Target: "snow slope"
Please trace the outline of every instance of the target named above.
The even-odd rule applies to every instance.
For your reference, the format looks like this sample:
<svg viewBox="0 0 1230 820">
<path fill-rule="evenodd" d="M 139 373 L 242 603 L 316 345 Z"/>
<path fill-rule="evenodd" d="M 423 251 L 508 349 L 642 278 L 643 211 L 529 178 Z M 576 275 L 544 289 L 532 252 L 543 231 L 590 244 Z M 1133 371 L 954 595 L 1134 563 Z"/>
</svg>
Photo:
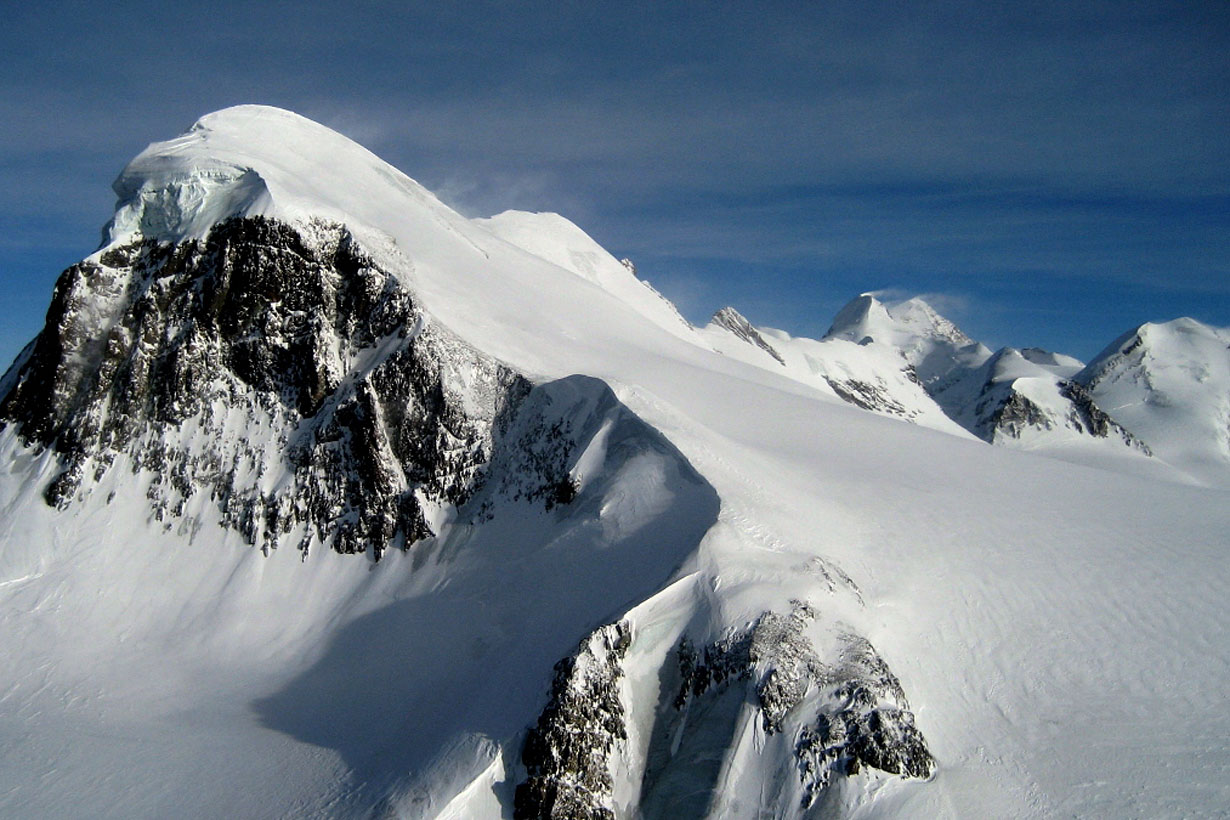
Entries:
<svg viewBox="0 0 1230 820">
<path fill-rule="evenodd" d="M 1185 474 L 1154 458 L 1150 446 L 1106 413 L 1080 385 L 1060 374 L 1071 375 L 1080 368 L 1054 354 L 1002 348 L 979 367 L 954 382 L 938 397 L 955 421 L 990 443 L 1092 466 L 1165 480 L 1190 482 Z"/>
<path fill-rule="evenodd" d="M 376 262 L 404 282 L 427 319 L 473 349 L 535 379 L 537 417 L 575 420 L 569 467 L 577 498 L 551 509 L 504 497 L 487 520 L 440 522 L 440 535 L 383 558 L 278 548 L 265 557 L 204 504 L 186 532 L 153 518 L 144 489 L 121 454 L 85 497 L 58 511 L 43 503 L 42 490 L 59 469 L 53 452 L 23 445 L 11 423 L 0 434 L 0 787 L 0 815 L 65 817 L 507 816 L 527 775 L 523 738 L 570 724 L 568 691 L 587 685 L 623 713 L 596 764 L 594 800 L 620 817 L 670 804 L 673 816 L 1214 816 L 1230 803 L 1230 718 L 1219 703 L 1230 670 L 1224 533 L 1230 530 L 1226 491 L 1157 482 L 1034 457 L 862 411 L 816 386 L 682 338 L 637 304 L 550 258 L 455 215 L 414 183 L 342 137 L 290 113 L 250 105 L 207 116 L 186 136 L 150 147 L 121 175 L 113 246 L 144 236 L 168 242 L 203 236 L 223 216 L 269 216 L 311 231 L 315 220 L 344 221 Z M 900 684 L 875 710 L 886 716 L 906 698 L 936 765 L 929 778 L 903 778 L 866 766 L 810 796 L 796 749 L 820 716 L 840 717 L 825 680 L 870 681 L 878 658 Z M 788 652 L 751 652 L 732 683 L 698 692 L 676 708 L 683 640 L 725 657 L 770 626 Z M 518 476 L 492 455 L 493 475 Z M 789 363 L 792 345 L 767 337 Z"/>
<path fill-rule="evenodd" d="M 558 214 L 507 211 L 486 219 L 476 219 L 475 223 L 508 242 L 600 286 L 673 334 L 694 341 L 693 329 L 670 302 L 663 297 L 646 282 L 636 279 L 635 268 L 629 260 L 617 260 L 573 223 Z"/>
<path fill-rule="evenodd" d="M 860 344 L 839 336 L 817 340 L 791 336 L 784 331 L 768 328 L 755 328 L 732 308 L 726 307 L 699 333 L 714 350 L 736 359 L 761 366 L 861 408 L 966 438 L 969 434 L 950 419 L 929 395 L 901 351 L 887 344 L 870 343 Z"/>
<path fill-rule="evenodd" d="M 1188 317 L 1164 323 L 1147 323 L 1117 339 L 1073 378 L 1085 386 L 1101 405 L 1147 441 L 1159 457 L 1204 482 L 1224 488 L 1230 487 L 1230 330 L 1210 327 Z"/>
</svg>

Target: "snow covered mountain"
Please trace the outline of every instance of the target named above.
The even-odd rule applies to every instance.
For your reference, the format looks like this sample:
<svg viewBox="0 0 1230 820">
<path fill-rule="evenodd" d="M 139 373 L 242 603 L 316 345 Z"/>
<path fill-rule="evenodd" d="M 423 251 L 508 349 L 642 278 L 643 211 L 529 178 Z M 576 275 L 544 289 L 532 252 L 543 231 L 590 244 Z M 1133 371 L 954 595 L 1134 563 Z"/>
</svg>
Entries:
<svg viewBox="0 0 1230 820">
<path fill-rule="evenodd" d="M 490 218 L 474 221 L 497 236 L 512 244 L 580 276 L 619 298 L 643 315 L 673 334 L 686 339 L 693 339 L 693 330 L 671 302 L 663 297 L 648 283 L 635 278 L 636 270 L 632 262 L 626 259 L 618 261 L 573 223 L 558 214 L 507 211 Z"/>
<path fill-rule="evenodd" d="M 991 350 L 971 339 L 919 297 L 887 306 L 870 294 L 862 294 L 842 309 L 821 341 L 793 337 L 775 329 L 754 327 L 731 307 L 721 310 L 702 334 L 713 349 L 776 372 L 762 354 L 767 353 L 783 368 L 780 372 L 805 383 L 822 384 L 850 404 L 952 433 L 953 424 L 987 442 L 1092 466 L 1152 477 L 1224 487 L 1230 485 L 1227 435 L 1230 394 L 1224 374 L 1230 363 L 1223 340 L 1226 333 L 1186 318 L 1164 325 L 1147 325 L 1112 344 L 1088 369 L 1076 358 L 1035 348 Z M 1163 353 L 1151 355 L 1137 336 L 1162 339 Z M 1144 361 L 1165 374 L 1166 390 L 1151 387 L 1158 381 Z M 1123 423 L 1101 405 L 1109 402 L 1130 421 Z M 1134 343 L 1136 356 L 1129 365 L 1123 350 Z M 1151 413 L 1131 408 L 1156 408 Z"/>
<path fill-rule="evenodd" d="M 888 307 L 870 294 L 862 294 L 839 311 L 824 339 L 838 338 L 865 344 L 876 343 L 898 350 L 915 371 L 920 381 L 933 393 L 942 392 L 953 378 L 982 364 L 992 353 L 985 346 L 971 339 L 952 323 L 938 314 L 922 298 L 916 298 Z"/>
<path fill-rule="evenodd" d="M 1230 331 L 1214 328 L 1188 318 L 1157 324 L 1144 324 L 1115 341 L 1072 378 L 1105 408 L 1148 442 L 1157 456 L 1183 469 L 1197 479 L 1217 486 L 1230 487 Z"/>
<path fill-rule="evenodd" d="M 1126 343 L 1075 375 L 1072 362 L 1031 352 L 992 356 L 920 303 L 890 313 L 868 296 L 846 310 L 824 341 L 756 328 L 730 309 L 699 330 L 574 225 L 555 215 L 514 213 L 467 221 L 396 169 L 338 134 L 287 111 L 244 105 L 206 116 L 181 138 L 149 146 L 116 181 L 119 202 L 104 247 L 60 276 L 44 328 L 0 382 L 0 813 L 9 816 L 759 817 L 1200 814 L 1230 801 L 1230 719 L 1217 706 L 1230 664 L 1225 637 L 1225 491 L 1119 475 L 987 446 L 948 418 L 932 395 L 976 371 L 1077 385 L 1100 404 L 1128 382 L 1202 402 L 1224 371 L 1191 367 L 1215 342 L 1184 338 L 1187 381 Z"/>
<path fill-rule="evenodd" d="M 795 337 L 776 329 L 755 327 L 731 306 L 719 311 L 700 333 L 707 344 L 724 355 L 767 368 L 860 408 L 963 437 L 966 433 L 949 418 L 928 394 L 912 363 L 904 359 L 899 349 L 885 344 L 858 343 L 839 336 L 827 337 L 823 340 Z"/>
</svg>

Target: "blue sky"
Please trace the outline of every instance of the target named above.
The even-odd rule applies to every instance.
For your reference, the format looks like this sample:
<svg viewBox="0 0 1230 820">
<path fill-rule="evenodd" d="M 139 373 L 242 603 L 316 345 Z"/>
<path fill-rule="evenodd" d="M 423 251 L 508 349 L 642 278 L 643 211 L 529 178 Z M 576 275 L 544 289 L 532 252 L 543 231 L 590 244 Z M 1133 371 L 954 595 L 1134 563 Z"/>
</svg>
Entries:
<svg viewBox="0 0 1230 820">
<path fill-rule="evenodd" d="M 926 295 L 970 333 L 991 345 L 1040 346 L 1088 358 L 1135 323 L 1185 316 L 1230 326 L 1230 4 L 1225 2 L 643 3 L 333 3 L 21 3 L 6 7 L 0 43 L 0 355 L 7 363 L 38 330 L 58 272 L 94 249 L 115 201 L 109 183 L 147 142 L 173 137 L 207 111 L 247 101 L 288 107 L 354 137 L 471 216 L 514 208 L 563 212 L 617 255 L 626 256 L 695 323 L 729 303 L 758 323 L 818 337 L 843 303 L 864 290 Z"/>
</svg>

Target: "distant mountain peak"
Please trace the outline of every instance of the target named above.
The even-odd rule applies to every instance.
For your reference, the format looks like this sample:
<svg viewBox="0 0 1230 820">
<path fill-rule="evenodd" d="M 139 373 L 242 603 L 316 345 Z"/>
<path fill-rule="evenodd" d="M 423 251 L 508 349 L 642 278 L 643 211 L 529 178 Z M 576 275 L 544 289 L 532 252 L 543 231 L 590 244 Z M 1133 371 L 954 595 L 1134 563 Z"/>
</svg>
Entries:
<svg viewBox="0 0 1230 820">
<path fill-rule="evenodd" d="M 1149 444 L 1155 454 L 1202 481 L 1225 486 L 1230 475 L 1230 329 L 1212 327 L 1187 316 L 1167 322 L 1145 323 L 1119 337 L 1072 377 L 1104 407 Z"/>
<path fill-rule="evenodd" d="M 873 338 L 876 331 L 891 323 L 891 317 L 883 304 L 870 293 L 863 293 L 846 304 L 835 317 L 829 329 L 822 338 L 846 338 L 852 341 L 860 341 L 869 336 Z"/>
<path fill-rule="evenodd" d="M 877 343 L 897 350 L 932 394 L 942 391 L 958 373 L 980 366 L 992 353 L 989 349 L 973 340 L 921 298 L 917 297 L 890 305 L 883 304 L 873 293 L 863 293 L 845 305 L 838 313 L 824 339 L 844 339 L 862 344 Z"/>
<path fill-rule="evenodd" d="M 975 344 L 975 341 L 966 334 L 951 321 L 938 313 L 931 305 L 920 297 L 914 297 L 902 302 L 889 306 L 887 310 L 891 318 L 896 322 L 919 333 L 943 339 L 959 347 Z"/>
<path fill-rule="evenodd" d="M 930 338 L 944 341 L 956 347 L 969 346 L 976 343 L 952 322 L 941 315 L 920 296 L 890 304 L 880 301 L 874 293 L 863 293 L 849 302 L 838 312 L 824 338 L 836 337 L 859 341 L 867 337 L 889 344 L 899 344 L 904 337 Z"/>
</svg>

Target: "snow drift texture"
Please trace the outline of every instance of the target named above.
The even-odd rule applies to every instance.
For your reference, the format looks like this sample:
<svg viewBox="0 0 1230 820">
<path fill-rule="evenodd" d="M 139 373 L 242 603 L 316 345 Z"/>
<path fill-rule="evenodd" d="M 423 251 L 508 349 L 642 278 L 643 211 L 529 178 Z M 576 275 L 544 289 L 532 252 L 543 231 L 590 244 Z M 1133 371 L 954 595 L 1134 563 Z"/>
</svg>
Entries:
<svg viewBox="0 0 1230 820">
<path fill-rule="evenodd" d="M 288 112 L 247 105 L 206 116 L 181 138 L 152 145 L 124 170 L 105 247 L 61 275 L 44 328 L 0 382 L 0 813 L 13 816 L 723 817 L 1156 815 L 1213 813 L 1230 801 L 1227 715 L 1217 706 L 1229 668 L 1225 625 L 1227 334 L 1187 320 L 1134 330 L 1088 365 L 1038 350 L 989 352 L 919 300 L 886 306 L 868 294 L 850 303 L 824 340 L 793 339 L 726 309 L 701 330 L 579 229 L 558 215 L 513 213 L 472 222 L 345 137 Z"/>
</svg>

